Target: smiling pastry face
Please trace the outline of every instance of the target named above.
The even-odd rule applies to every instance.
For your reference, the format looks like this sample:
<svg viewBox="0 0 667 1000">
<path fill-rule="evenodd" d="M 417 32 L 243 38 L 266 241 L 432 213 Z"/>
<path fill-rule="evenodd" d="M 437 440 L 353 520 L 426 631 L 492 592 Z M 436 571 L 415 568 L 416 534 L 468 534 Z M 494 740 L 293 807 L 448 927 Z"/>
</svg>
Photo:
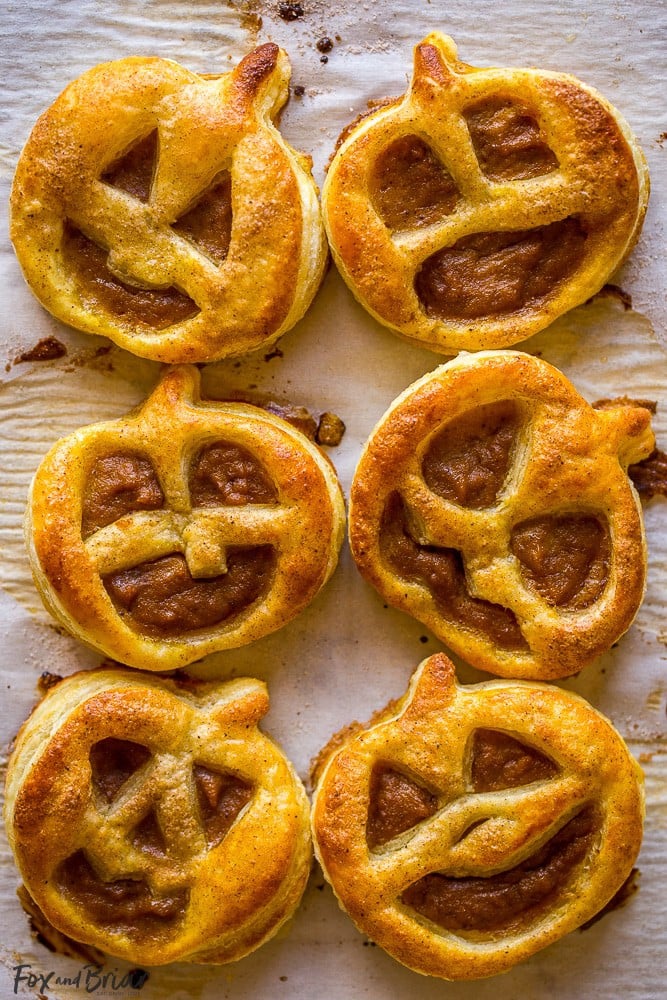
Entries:
<svg viewBox="0 0 667 1000">
<path fill-rule="evenodd" d="M 132 57 L 96 66 L 72 83 L 38 121 L 19 159 L 11 199 L 11 237 L 28 283 L 43 305 L 61 320 L 88 333 L 103 334 L 136 355 L 170 363 L 211 361 L 266 346 L 296 323 L 311 302 L 321 280 L 327 254 L 316 191 L 307 158 L 288 147 L 273 124 L 287 99 L 290 68 L 286 54 L 271 42 L 249 53 L 230 74 L 204 78 L 167 59 Z"/>
<path fill-rule="evenodd" d="M 618 733 L 605 718 L 577 696 L 545 684 L 499 681 L 464 687 L 456 683 L 453 664 L 441 653 L 422 662 L 403 698 L 322 752 L 315 778 L 312 823 L 316 855 L 340 903 L 361 930 L 403 964 L 421 973 L 453 980 L 483 978 L 503 972 L 589 920 L 605 906 L 629 875 L 642 839 L 643 795 L 641 772 Z"/>
<path fill-rule="evenodd" d="M 280 750 L 256 726 L 269 707 L 265 684 L 248 678 L 215 684 L 182 686 L 120 669 L 77 673 L 52 688 L 21 729 L 7 771 L 5 817 L 10 843 L 29 894 L 53 927 L 76 940 L 131 962 L 153 965 L 176 961 L 223 963 L 238 959 L 272 936 L 297 907 L 309 873 L 311 858 L 308 803 L 303 785 Z"/>
<path fill-rule="evenodd" d="M 357 567 L 387 601 L 423 622 L 456 653 L 476 667 L 501 676 L 554 680 L 577 672 L 612 645 L 630 626 L 644 594 L 646 561 L 642 516 L 638 498 L 627 475 L 627 466 L 646 458 L 655 446 L 648 408 L 623 402 L 594 410 L 555 368 L 530 355 L 508 350 L 459 356 L 411 385 L 388 409 L 369 438 L 356 469 L 350 495 L 350 542 Z"/>
<path fill-rule="evenodd" d="M 183 666 L 212 652 L 247 644 L 286 624 L 313 599 L 335 568 L 344 529 L 343 497 L 332 464 L 308 438 L 279 417 L 249 404 L 200 401 L 198 369 L 182 367 L 169 369 L 151 396 L 138 410 L 122 419 L 83 428 L 54 446 L 35 474 L 26 515 L 26 537 L 36 583 L 47 607 L 74 635 L 122 663 L 150 670 L 168 670 Z"/>
<path fill-rule="evenodd" d="M 416 47 L 412 82 L 404 98 L 387 102 L 346 130 L 329 169 L 322 197 L 326 231 L 340 273 L 362 305 L 383 324 L 414 341 L 440 353 L 508 346 L 528 337 L 598 291 L 632 248 L 643 222 L 648 195 L 648 175 L 643 155 L 619 113 L 600 95 L 570 76 L 531 69 L 479 69 L 459 62 L 453 40 L 434 32 Z"/>
</svg>

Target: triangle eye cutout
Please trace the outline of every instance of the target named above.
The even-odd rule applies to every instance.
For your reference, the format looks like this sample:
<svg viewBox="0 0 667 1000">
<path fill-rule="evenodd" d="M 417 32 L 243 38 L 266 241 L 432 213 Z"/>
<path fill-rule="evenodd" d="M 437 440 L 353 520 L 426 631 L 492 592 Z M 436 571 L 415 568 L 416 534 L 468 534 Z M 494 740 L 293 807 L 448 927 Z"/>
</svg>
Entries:
<svg viewBox="0 0 667 1000">
<path fill-rule="evenodd" d="M 102 740 L 92 746 L 89 755 L 93 786 L 104 801 L 109 804 L 113 802 L 128 779 L 150 759 L 151 751 L 143 745 L 130 741 L 110 737 Z"/>
<path fill-rule="evenodd" d="M 194 764 L 193 775 L 199 808 L 209 848 L 213 848 L 222 842 L 238 815 L 251 799 L 253 792 L 252 786 L 235 775 L 212 770 L 200 764 Z"/>
<path fill-rule="evenodd" d="M 155 857 L 166 857 L 166 843 L 155 812 L 151 811 L 135 826 L 131 833 L 130 838 L 134 847 Z"/>
<path fill-rule="evenodd" d="M 379 847 L 433 815 L 438 809 L 438 798 L 413 779 L 387 765 L 377 765 L 373 770 L 370 783 L 370 796 L 367 826 L 367 840 L 370 850 Z"/>
<path fill-rule="evenodd" d="M 149 198 L 158 154 L 158 133 L 156 129 L 135 143 L 103 172 L 101 179 L 104 183 L 124 191 L 143 203 L 148 202 Z"/>
<path fill-rule="evenodd" d="M 553 761 L 540 751 L 533 747 L 523 743 L 507 733 L 494 730 L 478 729 L 473 735 L 470 771 L 473 791 L 477 793 L 491 792 L 524 785 L 537 781 L 551 779 L 559 773 L 559 768 Z"/>
<path fill-rule="evenodd" d="M 499 97 L 486 97 L 467 109 L 465 116 L 474 149 L 483 173 L 492 181 L 507 181 L 528 179 L 546 174 L 558 168 L 558 159 L 547 143 L 539 124 L 529 108 Z"/>
<path fill-rule="evenodd" d="M 417 135 L 405 135 L 395 140 L 381 152 L 371 173 L 371 196 L 378 213 L 387 227 L 393 231 L 409 230 L 415 227 L 425 227 L 439 222 L 453 211 L 459 198 L 459 191 L 449 172 L 431 147 Z"/>
<path fill-rule="evenodd" d="M 258 459 L 246 449 L 230 442 L 216 441 L 204 445 L 195 455 L 191 464 L 189 482 L 191 500 L 193 507 L 238 506 L 248 504 L 274 504 L 278 502 L 278 494 L 266 471 Z"/>
<path fill-rule="evenodd" d="M 217 265 L 221 265 L 226 259 L 231 241 L 232 225 L 232 187 L 230 171 L 221 171 L 215 178 L 207 190 L 202 193 L 198 199 L 172 226 L 174 231 L 192 242 Z"/>
</svg>

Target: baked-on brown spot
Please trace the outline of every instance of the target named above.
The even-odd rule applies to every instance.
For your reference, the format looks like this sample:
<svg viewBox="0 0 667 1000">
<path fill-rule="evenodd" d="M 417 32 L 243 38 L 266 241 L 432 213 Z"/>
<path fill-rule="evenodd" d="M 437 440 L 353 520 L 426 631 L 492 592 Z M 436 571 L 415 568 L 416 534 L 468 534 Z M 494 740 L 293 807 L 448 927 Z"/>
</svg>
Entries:
<svg viewBox="0 0 667 1000">
<path fill-rule="evenodd" d="M 159 289 L 127 284 L 119 280 L 107 266 L 108 252 L 88 238 L 69 222 L 64 228 L 62 247 L 63 264 L 66 270 L 75 276 L 81 298 L 90 310 L 101 310 L 112 313 L 121 321 L 160 330 L 191 318 L 199 312 L 199 308 L 189 296 L 174 287 Z"/>
<path fill-rule="evenodd" d="M 163 506 L 164 496 L 154 469 L 149 459 L 145 456 L 130 452 L 120 452 L 97 458 L 90 471 L 85 485 L 82 502 L 82 535 L 84 539 L 103 527 L 134 511 L 159 509 Z"/>
<path fill-rule="evenodd" d="M 578 219 L 573 217 L 529 230 L 522 230 L 474 234 L 461 239 L 451 246 L 439 250 L 425 261 L 415 277 L 415 290 L 427 314 L 438 319 L 478 319 L 484 317 L 501 316 L 527 307 L 534 308 L 546 302 L 577 269 L 583 254 L 586 233 Z"/>
<path fill-rule="evenodd" d="M 667 454 L 659 449 L 655 449 L 647 458 L 640 462 L 632 465 L 628 469 L 628 474 L 634 485 L 642 501 L 647 501 L 658 495 L 667 496 Z"/>
<path fill-rule="evenodd" d="M 231 179 L 229 171 L 222 171 L 191 208 L 173 224 L 172 228 L 180 235 L 189 239 L 219 266 L 226 259 L 231 241 L 232 220 Z"/>
<path fill-rule="evenodd" d="M 193 458 L 190 468 L 189 485 L 192 507 L 213 507 L 252 504 L 275 504 L 278 500 L 276 489 L 266 470 L 257 458 L 246 449 L 228 442 L 216 442 L 204 445 Z"/>
<path fill-rule="evenodd" d="M 520 416 L 517 406 L 511 401 L 501 401 L 480 406 L 450 421 L 432 437 L 422 463 L 422 473 L 429 489 L 442 498 L 468 508 L 478 509 L 492 506 L 498 499 L 511 465 L 513 446 L 519 432 Z"/>
<path fill-rule="evenodd" d="M 113 802 L 128 779 L 150 759 L 151 753 L 147 746 L 131 741 L 109 737 L 95 743 L 90 749 L 89 758 L 91 769 L 93 786 L 107 803 Z"/>
<path fill-rule="evenodd" d="M 66 356 L 67 352 L 66 346 L 54 336 L 48 336 L 39 340 L 33 347 L 19 355 L 15 360 L 14 364 L 29 362 L 53 360 Z"/>
<path fill-rule="evenodd" d="M 80 850 L 63 862 L 57 874 L 57 880 L 61 889 L 83 907 L 92 919 L 109 927 L 120 926 L 129 933 L 144 933 L 149 929 L 155 931 L 159 930 L 159 926 L 182 917 L 190 894 L 185 888 L 161 895 L 156 895 L 144 879 L 129 877 L 106 882 L 99 877 L 84 852 Z"/>
<path fill-rule="evenodd" d="M 103 172 L 101 179 L 107 184 L 122 190 L 145 203 L 149 200 L 158 152 L 158 131 L 154 130 L 142 139 L 135 143 Z"/>
<path fill-rule="evenodd" d="M 453 877 L 438 873 L 431 873 L 410 886 L 401 896 L 403 902 L 434 923 L 448 931 L 475 932 L 491 936 L 498 934 L 505 935 L 538 918 L 540 914 L 553 905 L 566 893 L 568 884 L 576 868 L 583 863 L 598 832 L 598 824 L 593 807 L 585 807 L 528 859 L 508 871 L 486 877 Z"/>
<path fill-rule="evenodd" d="M 537 121 L 528 108 L 501 97 L 487 97 L 468 107 L 464 113 L 473 146 L 482 172 L 492 181 L 518 180 L 540 176 L 550 172 L 558 167 L 558 159 L 548 145 Z"/>
<path fill-rule="evenodd" d="M 146 633 L 167 637 L 217 625 L 240 613 L 267 591 L 275 565 L 275 553 L 270 545 L 248 548 L 230 547 L 227 552 L 227 572 L 212 578 L 196 579 L 191 576 L 184 557 L 178 553 L 107 575 L 102 580 L 114 604 L 129 617 L 134 625 Z"/>
<path fill-rule="evenodd" d="M 376 765 L 371 775 L 369 794 L 369 808 L 367 824 L 367 842 L 371 850 L 391 840 L 434 814 L 438 807 L 438 801 L 436 797 L 413 779 L 387 765 Z"/>
<path fill-rule="evenodd" d="M 608 527 L 592 514 L 542 515 L 515 526 L 511 533 L 510 547 L 514 555 L 519 559 L 524 577 L 550 605 L 575 610 L 587 608 L 600 598 L 608 581 L 611 558 L 611 544 Z"/>
<path fill-rule="evenodd" d="M 474 733 L 471 748 L 470 773 L 473 792 L 480 793 L 502 790 L 552 778 L 558 773 L 558 766 L 539 750 L 518 740 L 505 732 L 483 729 L 478 729 Z"/>
<path fill-rule="evenodd" d="M 461 555 L 458 550 L 418 544 L 410 534 L 405 506 L 399 494 L 393 493 L 383 515 L 380 531 L 380 547 L 383 560 L 403 579 L 419 582 L 429 590 L 441 614 L 458 626 L 482 633 L 503 649 L 519 650 L 528 648 L 512 610 L 472 596 L 467 589 Z"/>
<path fill-rule="evenodd" d="M 200 764 L 194 764 L 193 773 L 199 807 L 209 847 L 215 847 L 223 840 L 238 815 L 251 799 L 253 792 L 252 786 L 234 774 L 217 772 Z"/>
<path fill-rule="evenodd" d="M 451 175 L 428 144 L 416 135 L 407 135 L 396 139 L 385 148 L 378 157 L 371 172 L 370 187 L 371 199 L 378 213 L 390 230 L 405 230 L 424 227 L 440 221 L 454 209 L 460 193 Z"/>
</svg>

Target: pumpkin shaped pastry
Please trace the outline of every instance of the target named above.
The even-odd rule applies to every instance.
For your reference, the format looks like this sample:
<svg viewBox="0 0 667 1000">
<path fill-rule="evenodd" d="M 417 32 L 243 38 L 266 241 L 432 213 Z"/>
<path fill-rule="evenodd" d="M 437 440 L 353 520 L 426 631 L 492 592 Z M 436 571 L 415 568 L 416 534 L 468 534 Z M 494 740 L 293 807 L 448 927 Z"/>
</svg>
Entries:
<svg viewBox="0 0 667 1000">
<path fill-rule="evenodd" d="M 533 356 L 511 350 L 462 354 L 419 379 L 395 400 L 371 433 L 356 467 L 350 494 L 349 524 L 352 552 L 359 570 L 387 601 L 425 624 L 451 649 L 475 667 L 502 676 L 547 680 L 572 675 L 610 648 L 632 623 L 644 595 L 647 559 L 641 505 L 626 469 L 648 457 L 654 447 L 650 409 L 627 400 L 611 401 L 595 409 L 556 368 Z"/>
<path fill-rule="evenodd" d="M 439 653 L 419 665 L 406 695 L 377 714 L 367 726 L 353 725 L 323 750 L 316 765 L 312 820 L 315 852 L 341 906 L 364 933 L 410 970 L 451 980 L 477 979 L 503 972 L 591 919 L 607 904 L 628 877 L 641 844 L 643 816 L 642 772 L 612 724 L 580 697 L 549 685 L 518 681 L 494 681 L 472 686 L 458 686 L 452 662 Z"/>
<path fill-rule="evenodd" d="M 284 626 L 311 602 L 335 569 L 346 519 L 341 489 L 332 464 L 319 448 L 287 421 L 259 407 L 239 402 L 201 401 L 198 369 L 185 366 L 168 369 L 151 395 L 138 409 L 122 418 L 84 427 L 56 443 L 40 464 L 31 486 L 26 515 L 26 536 L 35 582 L 47 607 L 73 635 L 119 662 L 149 670 L 173 670 L 214 652 L 244 645 Z"/>
<path fill-rule="evenodd" d="M 75 673 L 51 688 L 21 728 L 9 761 L 6 780 L 5 818 L 9 841 L 28 893 L 46 919 L 63 934 L 130 962 L 153 966 L 175 961 L 226 963 L 242 957 L 273 936 L 298 905 L 310 871 L 311 855 L 308 801 L 302 783 L 280 749 L 257 726 L 269 707 L 265 684 L 252 678 L 205 684 L 180 684 L 127 670 L 104 670 Z"/>
<path fill-rule="evenodd" d="M 217 76 L 200 76 L 165 58 L 131 57 L 98 65 L 74 80 L 38 120 L 19 159 L 11 196 L 11 238 L 28 284 L 44 306 L 60 320 L 85 332 L 104 335 L 136 355 L 169 363 L 206 362 L 267 346 L 301 319 L 322 279 L 327 253 L 310 159 L 287 145 L 274 124 L 288 96 L 290 68 L 286 53 L 270 42 L 247 54 L 233 71 Z"/>
<path fill-rule="evenodd" d="M 359 302 L 381 323 L 418 344 L 443 353 L 508 346 L 525 339 L 598 291 L 628 254 L 641 231 L 650 185 L 644 157 L 622 116 L 599 93 L 569 75 L 533 69 L 477 68 L 459 61 L 453 40 L 434 32 L 416 46 L 411 84 L 403 98 L 381 102 L 343 131 L 322 191 L 322 207 L 330 246 L 339 271 Z"/>
</svg>

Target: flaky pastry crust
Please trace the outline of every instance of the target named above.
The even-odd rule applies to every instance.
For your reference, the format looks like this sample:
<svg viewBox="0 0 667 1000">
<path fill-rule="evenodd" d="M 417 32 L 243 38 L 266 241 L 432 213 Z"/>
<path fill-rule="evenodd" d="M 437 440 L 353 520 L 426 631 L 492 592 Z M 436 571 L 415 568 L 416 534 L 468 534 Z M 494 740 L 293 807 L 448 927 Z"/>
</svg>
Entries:
<svg viewBox="0 0 667 1000">
<path fill-rule="evenodd" d="M 462 354 L 419 379 L 395 400 L 373 430 L 358 462 L 350 493 L 349 528 L 352 553 L 362 575 L 392 604 L 426 624 L 448 647 L 476 667 L 500 676 L 549 680 L 576 673 L 609 648 L 630 627 L 644 595 L 647 562 L 641 506 L 626 469 L 650 455 L 654 445 L 650 410 L 627 400 L 594 410 L 559 371 L 541 359 L 512 350 Z"/>
<path fill-rule="evenodd" d="M 599 93 L 569 75 L 532 69 L 478 68 L 459 62 L 453 40 L 434 32 L 416 46 L 411 85 L 402 99 L 385 102 L 344 131 L 322 190 L 322 208 L 330 246 L 339 271 L 359 302 L 381 323 L 414 342 L 443 353 L 508 346 L 525 339 L 597 292 L 632 249 L 642 226 L 650 187 L 645 158 L 623 117 Z"/>
<path fill-rule="evenodd" d="M 10 844 L 27 890 L 54 928 L 76 940 L 131 962 L 149 966 L 181 961 L 218 964 L 237 960 L 273 936 L 298 905 L 310 871 L 311 851 L 308 801 L 302 783 L 280 749 L 257 728 L 269 705 L 265 684 L 252 678 L 188 686 L 118 668 L 74 674 L 50 690 L 21 728 L 9 761 L 6 780 L 5 819 Z"/>
<path fill-rule="evenodd" d="M 586 922 L 604 907 L 629 875 L 642 840 L 643 782 L 641 771 L 611 723 L 580 697 L 549 685 L 519 681 L 494 681 L 472 686 L 458 686 L 452 662 L 439 653 L 420 664 L 404 697 L 363 731 L 354 733 L 328 759 L 313 794 L 312 823 L 315 852 L 341 906 L 360 929 L 398 961 L 420 973 L 452 980 L 479 979 L 503 972 Z M 421 802 L 423 810 L 376 842 L 376 821 L 383 808 L 377 773 L 391 777 Z"/>
<path fill-rule="evenodd" d="M 44 306 L 61 321 L 86 332 L 103 335 L 137 355 L 169 363 L 204 362 L 248 352 L 271 343 L 301 319 L 323 277 L 327 251 L 310 160 L 286 144 L 274 123 L 287 99 L 290 68 L 286 53 L 270 42 L 249 53 L 232 72 L 213 77 L 198 75 L 167 59 L 134 56 L 96 66 L 74 81 L 39 119 L 20 157 L 11 195 L 11 236 L 28 284 Z"/>
<path fill-rule="evenodd" d="M 200 400 L 198 369 L 184 366 L 167 369 L 155 390 L 141 406 L 121 419 L 85 426 L 55 444 L 40 464 L 30 488 L 24 530 L 35 582 L 47 608 L 73 635 L 119 662 L 148 670 L 173 670 L 217 651 L 243 646 L 285 625 L 311 602 L 335 569 L 345 526 L 344 499 L 332 464 L 320 449 L 287 421 L 256 406 L 243 403 Z"/>
</svg>

